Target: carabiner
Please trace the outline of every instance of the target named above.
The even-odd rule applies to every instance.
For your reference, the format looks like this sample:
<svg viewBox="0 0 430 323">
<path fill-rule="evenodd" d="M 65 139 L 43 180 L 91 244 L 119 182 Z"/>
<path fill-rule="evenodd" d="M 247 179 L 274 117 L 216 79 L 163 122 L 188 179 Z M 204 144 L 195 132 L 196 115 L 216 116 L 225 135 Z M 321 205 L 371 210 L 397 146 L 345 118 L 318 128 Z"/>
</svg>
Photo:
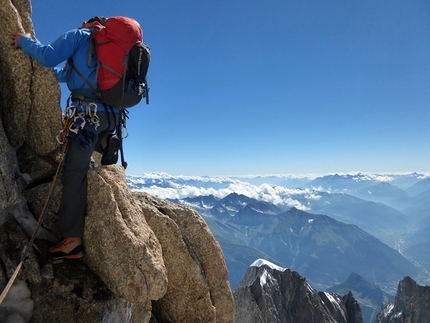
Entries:
<svg viewBox="0 0 430 323">
<path fill-rule="evenodd" d="M 92 102 L 86 105 L 87 113 L 89 120 L 95 127 L 97 130 L 97 128 L 100 124 L 99 122 L 99 118 L 97 114 L 97 104 L 96 104 Z M 93 107 L 93 111 L 92 112 L 91 107 Z"/>
<path fill-rule="evenodd" d="M 66 108 L 64 113 L 64 117 L 65 119 L 68 118 L 73 118 L 75 114 L 76 110 L 76 106 L 72 105 L 67 107 Z"/>
<path fill-rule="evenodd" d="M 78 134 L 79 130 L 84 128 L 86 123 L 85 113 L 81 112 L 79 114 L 75 116 L 69 128 L 69 131 L 74 133 L 77 134 Z"/>
</svg>

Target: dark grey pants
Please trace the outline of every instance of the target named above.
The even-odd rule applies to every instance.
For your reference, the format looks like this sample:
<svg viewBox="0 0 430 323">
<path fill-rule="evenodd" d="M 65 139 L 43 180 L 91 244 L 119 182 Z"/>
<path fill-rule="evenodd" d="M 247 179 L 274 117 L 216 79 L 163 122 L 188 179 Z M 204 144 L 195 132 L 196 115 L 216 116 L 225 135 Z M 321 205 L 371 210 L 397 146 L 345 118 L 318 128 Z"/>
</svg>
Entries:
<svg viewBox="0 0 430 323">
<path fill-rule="evenodd" d="M 95 149 L 101 153 L 101 146 L 100 141 L 106 141 L 106 136 L 115 130 L 116 125 L 115 121 L 118 121 L 118 115 L 106 112 L 97 112 L 100 121 L 100 125 L 97 129 L 99 136 L 98 141 L 93 143 L 90 147 L 84 150 L 80 150 L 76 145 L 73 137 L 68 136 L 68 149 L 64 163 L 62 184 L 63 184 L 61 203 L 59 211 L 60 215 L 60 224 L 59 228 L 61 237 L 82 237 L 84 228 L 84 220 L 86 208 L 87 192 L 87 174 L 90 164 L 91 156 Z"/>
</svg>

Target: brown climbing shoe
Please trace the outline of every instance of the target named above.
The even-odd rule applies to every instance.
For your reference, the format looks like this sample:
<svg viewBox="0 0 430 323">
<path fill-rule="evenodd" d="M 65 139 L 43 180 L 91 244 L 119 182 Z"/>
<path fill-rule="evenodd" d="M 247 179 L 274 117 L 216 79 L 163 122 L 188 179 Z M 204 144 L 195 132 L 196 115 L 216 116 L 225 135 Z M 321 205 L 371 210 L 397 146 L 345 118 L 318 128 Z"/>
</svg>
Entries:
<svg viewBox="0 0 430 323">
<path fill-rule="evenodd" d="M 84 257 L 83 248 L 81 237 L 66 237 L 59 242 L 57 246 L 50 248 L 49 253 L 50 260 L 55 261 L 65 259 L 80 259 Z"/>
</svg>

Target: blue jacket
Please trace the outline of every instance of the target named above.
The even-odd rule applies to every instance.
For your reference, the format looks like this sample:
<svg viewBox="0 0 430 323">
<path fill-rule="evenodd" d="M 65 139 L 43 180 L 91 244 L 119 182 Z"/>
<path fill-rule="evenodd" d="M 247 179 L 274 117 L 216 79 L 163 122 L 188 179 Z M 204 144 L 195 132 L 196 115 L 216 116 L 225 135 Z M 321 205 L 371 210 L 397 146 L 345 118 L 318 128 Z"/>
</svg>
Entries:
<svg viewBox="0 0 430 323">
<path fill-rule="evenodd" d="M 56 73 L 57 78 L 59 82 L 67 82 L 68 87 L 71 92 L 77 89 L 89 89 L 89 87 L 81 77 L 75 72 L 71 66 L 67 64 L 66 66 L 57 66 L 71 58 L 76 68 L 82 73 L 85 78 L 97 88 L 98 86 L 96 78 L 97 60 L 95 52 L 92 58 L 90 67 L 88 67 L 88 55 L 92 36 L 88 29 L 75 29 L 65 33 L 52 43 L 48 45 L 44 45 L 26 36 L 20 38 L 18 44 L 25 53 L 39 62 L 46 67 L 53 67 Z M 98 111 L 105 111 L 103 104 L 98 104 Z"/>
</svg>

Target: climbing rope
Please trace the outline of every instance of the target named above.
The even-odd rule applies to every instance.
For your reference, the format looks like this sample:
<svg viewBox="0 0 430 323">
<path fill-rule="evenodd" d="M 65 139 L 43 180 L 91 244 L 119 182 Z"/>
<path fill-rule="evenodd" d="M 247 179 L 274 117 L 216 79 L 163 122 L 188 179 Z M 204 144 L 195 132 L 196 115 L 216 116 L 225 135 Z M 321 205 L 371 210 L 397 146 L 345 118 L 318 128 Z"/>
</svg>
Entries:
<svg viewBox="0 0 430 323">
<path fill-rule="evenodd" d="M 47 198 L 43 207 L 37 223 L 30 239 L 26 247 L 23 252 L 21 259 L 0 296 L 0 304 L 2 303 L 9 291 L 18 275 L 21 268 L 31 248 L 32 247 L 38 231 L 47 213 L 47 211 L 52 200 L 54 191 L 56 186 L 59 175 L 62 170 L 67 151 L 68 144 L 67 137 L 68 131 L 71 125 L 75 111 L 75 106 L 67 107 L 65 113 L 63 120 L 64 128 L 57 137 L 58 142 L 63 145 L 61 152 L 58 158 L 58 166 L 52 183 L 49 190 Z"/>
<path fill-rule="evenodd" d="M 64 126 L 63 128 L 57 136 L 56 138 L 59 143 L 62 144 L 64 143 L 67 137 L 69 130 L 72 125 L 74 120 L 74 116 L 76 112 L 76 107 L 72 105 L 73 106 L 68 106 L 65 110 L 63 117 L 63 122 Z"/>
</svg>

